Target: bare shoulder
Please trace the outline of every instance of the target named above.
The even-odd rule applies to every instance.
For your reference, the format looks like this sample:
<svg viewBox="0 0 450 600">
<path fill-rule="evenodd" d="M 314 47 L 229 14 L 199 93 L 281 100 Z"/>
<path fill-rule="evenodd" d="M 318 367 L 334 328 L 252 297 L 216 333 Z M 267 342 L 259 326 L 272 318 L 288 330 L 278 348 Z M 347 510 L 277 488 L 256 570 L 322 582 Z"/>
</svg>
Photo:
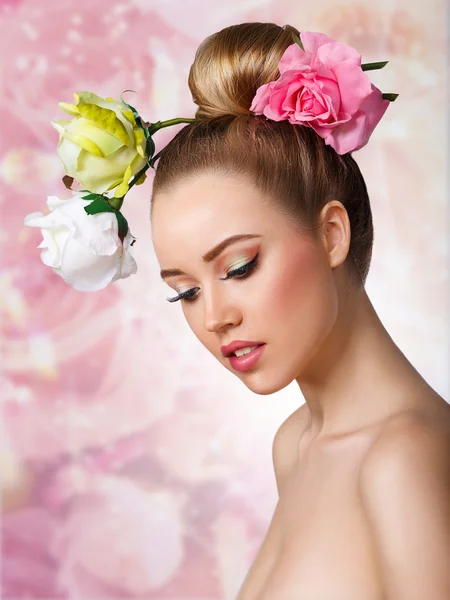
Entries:
<svg viewBox="0 0 450 600">
<path fill-rule="evenodd" d="M 443 406 L 441 410 L 416 411 L 397 415 L 385 424 L 364 458 L 361 468 L 359 486 L 362 505 L 370 526 L 382 568 L 383 581 L 388 598 L 427 598 L 431 600 L 450 598 L 450 571 L 447 566 L 450 553 L 450 408 Z"/>
<path fill-rule="evenodd" d="M 307 423 L 309 413 L 307 405 L 303 404 L 284 420 L 279 427 L 274 437 L 272 448 L 273 463 L 279 493 L 282 484 L 287 474 L 295 463 L 297 452 L 297 444 L 304 429 Z"/>
<path fill-rule="evenodd" d="M 376 438 L 367 452 L 361 465 L 359 487 L 362 499 L 370 509 L 382 510 L 383 503 L 392 501 L 392 494 L 402 495 L 413 494 L 417 488 L 432 485 L 441 485 L 441 494 L 450 493 L 450 405 L 444 402 L 429 408 L 425 405 L 424 409 L 404 411 L 388 419 L 381 428 Z"/>
<path fill-rule="evenodd" d="M 388 470 L 392 471 L 398 468 L 405 470 L 412 469 L 417 470 L 435 463 L 444 463 L 450 460 L 450 405 L 444 401 L 438 410 L 415 410 L 405 411 L 392 417 L 381 427 L 378 435 L 365 456 L 361 469 L 361 480 L 363 484 L 381 472 Z"/>
</svg>

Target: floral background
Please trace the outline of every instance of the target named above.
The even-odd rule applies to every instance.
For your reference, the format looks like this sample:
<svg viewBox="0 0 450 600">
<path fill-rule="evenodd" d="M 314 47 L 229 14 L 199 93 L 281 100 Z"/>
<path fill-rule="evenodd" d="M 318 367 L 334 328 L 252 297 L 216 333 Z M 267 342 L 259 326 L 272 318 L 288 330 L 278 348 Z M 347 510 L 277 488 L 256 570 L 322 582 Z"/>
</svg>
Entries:
<svg viewBox="0 0 450 600">
<path fill-rule="evenodd" d="M 370 79 L 385 92 L 399 93 L 366 146 L 355 154 L 370 192 L 375 224 L 375 246 L 367 290 L 380 316 L 400 348 L 439 393 L 449 400 L 449 335 L 448 70 L 447 4 L 442 0 L 391 0 L 375 4 L 360 0 L 303 0 L 157 1 L 148 0 L 0 0 L 0 128 L 0 392 L 2 411 L 0 453 L 2 496 L 2 598 L 66 598 L 75 599 L 130 598 L 194 600 L 233 600 L 261 543 L 277 499 L 271 460 L 271 441 L 279 425 L 303 400 L 295 383 L 271 396 L 254 395 L 202 348 L 185 323 L 179 306 L 168 304 L 151 243 L 148 216 L 152 173 L 145 184 L 130 191 L 123 210 L 133 230 L 138 273 L 95 293 L 76 292 L 39 260 L 40 231 L 22 226 L 25 213 L 46 210 L 46 197 L 63 191 L 62 168 L 56 153 L 58 135 L 49 121 L 65 117 L 56 103 L 73 101 L 72 91 L 89 90 L 103 96 L 119 97 L 124 89 L 136 90 L 123 96 L 150 122 L 195 114 L 186 79 L 197 46 L 207 35 L 233 23 L 255 21 L 289 23 L 301 30 L 321 31 L 360 50 L 364 62 L 390 60 L 385 70 L 371 72 Z M 178 130 L 174 127 L 160 131 L 154 138 L 161 148 Z"/>
</svg>

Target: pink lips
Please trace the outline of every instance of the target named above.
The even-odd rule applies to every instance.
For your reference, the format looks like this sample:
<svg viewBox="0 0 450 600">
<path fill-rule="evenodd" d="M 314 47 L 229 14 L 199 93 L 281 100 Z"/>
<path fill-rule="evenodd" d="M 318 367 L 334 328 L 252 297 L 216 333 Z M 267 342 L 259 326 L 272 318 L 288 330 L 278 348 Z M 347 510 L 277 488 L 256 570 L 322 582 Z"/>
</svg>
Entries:
<svg viewBox="0 0 450 600">
<path fill-rule="evenodd" d="M 247 354 L 239 357 L 232 355 L 228 357 L 230 361 L 231 365 L 235 370 L 242 371 L 246 371 L 254 367 L 263 353 L 266 346 L 265 344 L 259 346 Z"/>
<path fill-rule="evenodd" d="M 247 347 L 259 346 L 264 344 L 264 342 L 247 341 L 241 340 L 236 340 L 227 345 L 221 347 L 221 351 L 224 357 L 228 357 L 232 355 L 235 351 L 242 348 Z"/>
</svg>

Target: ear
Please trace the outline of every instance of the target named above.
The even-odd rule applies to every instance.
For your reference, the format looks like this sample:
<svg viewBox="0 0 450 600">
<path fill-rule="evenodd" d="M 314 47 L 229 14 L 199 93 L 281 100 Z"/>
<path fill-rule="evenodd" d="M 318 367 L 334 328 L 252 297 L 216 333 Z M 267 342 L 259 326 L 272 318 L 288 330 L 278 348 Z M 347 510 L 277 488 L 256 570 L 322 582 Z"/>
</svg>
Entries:
<svg viewBox="0 0 450 600">
<path fill-rule="evenodd" d="M 348 254 L 350 245 L 351 235 L 350 223 L 347 211 L 340 201 L 334 200 L 327 203 L 320 212 L 320 216 L 322 240 L 327 253 L 330 267 L 334 268 L 342 264 L 345 260 Z"/>
</svg>

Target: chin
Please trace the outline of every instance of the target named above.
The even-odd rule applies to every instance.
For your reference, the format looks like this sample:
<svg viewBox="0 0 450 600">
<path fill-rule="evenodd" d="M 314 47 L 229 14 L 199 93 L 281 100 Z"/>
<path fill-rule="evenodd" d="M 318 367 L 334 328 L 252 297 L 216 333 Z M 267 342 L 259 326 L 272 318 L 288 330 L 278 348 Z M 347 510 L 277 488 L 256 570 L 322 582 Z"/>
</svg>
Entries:
<svg viewBox="0 0 450 600">
<path fill-rule="evenodd" d="M 244 376 L 238 376 L 248 389 L 259 395 L 268 395 L 273 394 L 283 389 L 292 383 L 295 379 L 295 377 L 275 378 L 268 378 L 267 374 L 259 373 L 253 373 L 249 372 L 244 374 Z"/>
<path fill-rule="evenodd" d="M 282 359 L 282 362 L 277 364 L 267 364 L 258 366 L 248 371 L 238 371 L 225 364 L 224 366 L 244 384 L 250 390 L 256 394 L 261 395 L 271 395 L 285 388 L 295 381 L 299 371 L 299 360 L 288 362 Z"/>
</svg>

